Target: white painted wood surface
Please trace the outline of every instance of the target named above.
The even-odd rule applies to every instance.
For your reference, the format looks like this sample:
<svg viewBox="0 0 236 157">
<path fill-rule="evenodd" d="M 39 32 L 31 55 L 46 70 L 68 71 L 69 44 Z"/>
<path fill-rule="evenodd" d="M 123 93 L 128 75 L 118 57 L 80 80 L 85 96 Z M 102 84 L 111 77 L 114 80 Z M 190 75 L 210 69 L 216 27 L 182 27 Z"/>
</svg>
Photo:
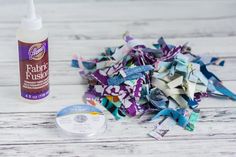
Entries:
<svg viewBox="0 0 236 157">
<path fill-rule="evenodd" d="M 200 120 L 194 132 L 188 132 L 177 126 L 161 141 L 156 141 L 145 134 L 153 128 L 153 124 L 139 125 L 139 120 L 134 118 L 115 121 L 109 113 L 105 111 L 108 121 L 108 128 L 105 134 L 91 139 L 85 140 L 59 134 L 55 126 L 55 112 L 65 106 L 83 101 L 81 97 L 86 88 L 85 82 L 80 79 L 76 70 L 70 67 L 70 60 L 73 53 L 89 57 L 97 55 L 105 46 L 117 46 L 123 43 L 121 36 L 125 31 L 129 31 L 134 35 L 149 44 L 153 43 L 159 36 L 167 37 L 168 42 L 178 44 L 189 42 L 196 54 L 220 56 L 226 58 L 226 66 L 222 67 L 210 67 L 223 81 L 225 85 L 236 92 L 236 17 L 236 0 L 165 0 L 116 0 L 36 0 L 38 10 L 43 18 L 50 33 L 50 65 L 51 93 L 47 100 L 38 104 L 29 104 L 19 99 L 18 78 L 18 68 L 17 64 L 18 55 L 16 50 L 15 31 L 19 23 L 20 18 L 24 15 L 24 6 L 23 1 L 15 0 L 0 0 L 0 104 L 0 157 L 23 156 L 99 156 L 197 156 L 236 156 L 236 103 L 230 100 L 222 100 L 211 98 L 203 99 L 200 105 L 202 111 Z"/>
</svg>

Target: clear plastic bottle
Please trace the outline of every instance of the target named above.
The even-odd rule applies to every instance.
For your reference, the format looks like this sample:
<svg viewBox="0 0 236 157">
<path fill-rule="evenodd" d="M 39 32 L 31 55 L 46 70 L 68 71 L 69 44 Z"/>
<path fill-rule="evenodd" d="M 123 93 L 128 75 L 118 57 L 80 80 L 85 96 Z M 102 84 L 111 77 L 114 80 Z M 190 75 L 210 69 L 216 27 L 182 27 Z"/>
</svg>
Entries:
<svg viewBox="0 0 236 157">
<path fill-rule="evenodd" d="M 22 97 L 28 100 L 37 101 L 42 99 L 49 95 L 49 71 L 48 48 L 48 35 L 47 31 L 43 28 L 42 21 L 41 17 L 36 15 L 35 8 L 33 0 L 29 0 L 28 13 L 26 17 L 22 19 L 21 24 L 18 30 L 16 35 L 18 42 L 19 59 L 20 79 L 20 85 L 21 97 Z"/>
</svg>

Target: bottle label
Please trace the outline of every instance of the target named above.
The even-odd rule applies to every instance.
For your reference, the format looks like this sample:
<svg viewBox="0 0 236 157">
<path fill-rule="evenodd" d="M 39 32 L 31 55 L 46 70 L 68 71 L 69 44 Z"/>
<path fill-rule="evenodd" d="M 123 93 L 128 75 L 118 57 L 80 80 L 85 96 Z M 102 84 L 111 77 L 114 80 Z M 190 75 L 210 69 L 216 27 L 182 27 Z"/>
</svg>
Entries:
<svg viewBox="0 0 236 157">
<path fill-rule="evenodd" d="M 20 41 L 18 41 L 19 53 L 19 58 L 20 76 L 20 80 L 21 96 L 27 99 L 34 100 L 42 99 L 42 98 L 46 97 L 49 93 L 49 72 L 48 51 L 48 39 L 45 40 L 37 43 L 27 43 Z"/>
</svg>

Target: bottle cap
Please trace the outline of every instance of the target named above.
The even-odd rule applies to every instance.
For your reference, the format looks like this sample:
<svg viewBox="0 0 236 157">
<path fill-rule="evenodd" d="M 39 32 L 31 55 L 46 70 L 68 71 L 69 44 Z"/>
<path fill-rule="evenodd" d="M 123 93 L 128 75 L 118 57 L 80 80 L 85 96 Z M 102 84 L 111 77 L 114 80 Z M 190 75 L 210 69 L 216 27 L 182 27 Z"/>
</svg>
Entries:
<svg viewBox="0 0 236 157">
<path fill-rule="evenodd" d="M 23 18 L 21 22 L 21 27 L 25 29 L 33 30 L 37 30 L 42 28 L 42 21 L 41 17 L 36 15 L 36 13 L 35 9 L 34 2 L 33 0 L 29 0 L 28 9 L 28 11 L 26 17 Z"/>
</svg>

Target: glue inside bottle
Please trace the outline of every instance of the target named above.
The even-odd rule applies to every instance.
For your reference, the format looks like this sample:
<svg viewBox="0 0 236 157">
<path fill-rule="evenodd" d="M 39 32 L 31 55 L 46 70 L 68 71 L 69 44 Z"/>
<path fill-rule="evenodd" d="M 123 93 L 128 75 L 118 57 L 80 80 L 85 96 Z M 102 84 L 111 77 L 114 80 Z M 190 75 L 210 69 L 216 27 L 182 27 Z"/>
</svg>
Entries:
<svg viewBox="0 0 236 157">
<path fill-rule="evenodd" d="M 27 16 L 22 19 L 21 24 L 17 32 L 18 47 L 19 55 L 20 82 L 21 97 L 33 101 L 42 99 L 49 95 L 49 71 L 48 48 L 48 35 L 47 31 L 43 28 L 42 21 L 41 17 L 36 15 L 35 8 L 33 0 L 28 0 L 29 3 Z"/>
</svg>

